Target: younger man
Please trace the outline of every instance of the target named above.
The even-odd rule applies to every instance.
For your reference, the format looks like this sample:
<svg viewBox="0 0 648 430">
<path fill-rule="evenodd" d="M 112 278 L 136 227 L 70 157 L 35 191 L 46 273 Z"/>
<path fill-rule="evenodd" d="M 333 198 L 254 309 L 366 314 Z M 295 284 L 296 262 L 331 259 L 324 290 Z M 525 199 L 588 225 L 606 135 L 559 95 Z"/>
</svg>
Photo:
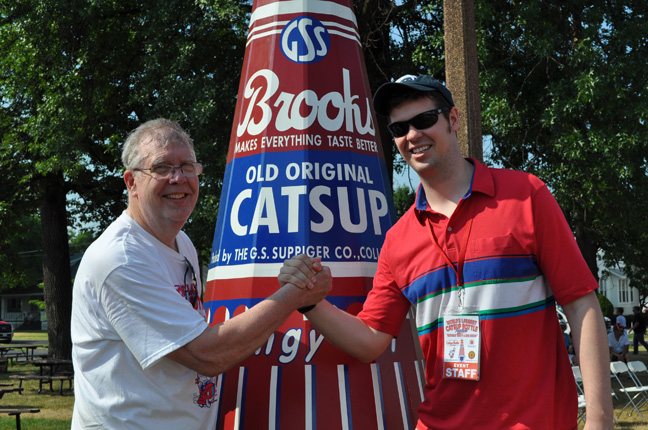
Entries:
<svg viewBox="0 0 648 430">
<path fill-rule="evenodd" d="M 463 158 L 458 145 L 459 113 L 447 88 L 429 76 L 405 76 L 396 82 L 384 84 L 373 97 L 376 113 L 390 117 L 389 129 L 403 158 L 417 173 L 421 181 L 414 206 L 388 231 L 378 262 L 373 288 L 357 318 L 323 301 L 305 315 L 335 345 L 367 363 L 377 358 L 396 336 L 409 309 L 415 307 L 418 333 L 426 364 L 425 398 L 418 411 L 417 430 L 484 429 L 538 429 L 571 430 L 577 428 L 577 392 L 554 305 L 561 304 L 568 318 L 583 377 L 587 402 L 587 429 L 613 429 L 608 358 L 603 319 L 594 290 L 598 286 L 583 259 L 566 220 L 546 185 L 534 176 L 520 172 L 489 168 L 475 160 Z M 472 380 L 444 370 L 454 342 L 444 334 L 452 329 L 444 323 L 458 316 L 474 321 L 480 344 L 471 358 L 478 363 L 478 377 Z M 309 279 L 313 262 L 304 255 L 285 262 L 279 281 L 302 284 Z"/>
</svg>

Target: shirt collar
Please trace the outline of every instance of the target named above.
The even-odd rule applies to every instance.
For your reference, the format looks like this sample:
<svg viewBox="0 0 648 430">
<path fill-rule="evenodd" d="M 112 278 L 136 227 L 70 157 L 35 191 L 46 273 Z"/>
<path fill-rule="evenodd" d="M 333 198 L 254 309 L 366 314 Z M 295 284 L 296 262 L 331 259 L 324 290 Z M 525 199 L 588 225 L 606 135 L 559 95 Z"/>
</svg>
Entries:
<svg viewBox="0 0 648 430">
<path fill-rule="evenodd" d="M 471 183 L 469 189 L 462 199 L 465 199 L 471 196 L 473 192 L 481 193 L 491 197 L 494 196 L 494 182 L 490 171 L 486 165 L 472 158 L 465 158 L 475 166 L 471 180 Z M 427 210 L 428 204 L 421 184 L 420 183 L 417 192 L 415 204 L 418 211 L 423 211 Z"/>
</svg>

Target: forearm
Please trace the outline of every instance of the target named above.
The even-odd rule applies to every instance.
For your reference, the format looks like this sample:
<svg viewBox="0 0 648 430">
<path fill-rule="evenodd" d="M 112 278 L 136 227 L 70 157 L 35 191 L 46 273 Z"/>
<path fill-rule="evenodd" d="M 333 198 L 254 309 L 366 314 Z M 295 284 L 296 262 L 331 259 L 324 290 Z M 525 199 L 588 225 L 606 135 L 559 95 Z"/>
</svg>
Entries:
<svg viewBox="0 0 648 430">
<path fill-rule="evenodd" d="M 201 339 L 199 346 L 192 354 L 201 361 L 204 367 L 200 373 L 211 375 L 216 375 L 225 371 L 236 365 L 251 355 L 267 341 L 270 337 L 297 307 L 295 303 L 282 297 L 271 297 L 258 304 L 233 318 L 210 328 L 204 333 L 206 339 Z"/>
<path fill-rule="evenodd" d="M 307 313 L 307 317 L 316 329 L 321 332 L 328 341 L 349 354 L 364 362 L 370 362 L 377 358 L 387 347 L 391 341 L 392 336 L 373 329 L 368 326 L 359 318 L 337 308 L 325 300 L 317 305 L 315 309 Z"/>
<path fill-rule="evenodd" d="M 270 335 L 276 331 L 295 309 L 305 305 L 304 296 L 311 296 L 310 291 L 300 290 L 290 285 L 281 289 L 268 298 L 242 313 L 220 324 L 207 328 L 200 336 L 181 348 L 168 355 L 168 357 L 206 376 L 214 376 L 224 372 L 247 358 L 266 342 Z"/>
<path fill-rule="evenodd" d="M 582 373 L 585 396 L 587 400 L 587 420 L 589 428 L 612 428 L 613 412 L 611 397 L 611 386 L 609 372 L 609 348 L 607 342 L 604 322 L 597 299 L 593 292 L 564 306 L 571 327 L 576 352 Z"/>
</svg>

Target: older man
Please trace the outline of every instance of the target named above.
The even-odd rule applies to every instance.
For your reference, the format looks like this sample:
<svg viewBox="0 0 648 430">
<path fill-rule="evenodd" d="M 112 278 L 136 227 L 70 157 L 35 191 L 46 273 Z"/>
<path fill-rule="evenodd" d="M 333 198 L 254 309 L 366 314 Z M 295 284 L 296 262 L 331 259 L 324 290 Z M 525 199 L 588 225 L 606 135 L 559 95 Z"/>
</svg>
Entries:
<svg viewBox="0 0 648 430">
<path fill-rule="evenodd" d="M 181 229 L 193 211 L 199 192 L 198 176 L 203 168 L 196 160 L 191 138 L 175 123 L 161 118 L 143 124 L 131 133 L 124 144 L 122 158 L 125 168 L 124 179 L 128 192 L 128 207 L 86 251 L 76 277 L 73 295 L 72 333 L 76 391 L 72 428 L 141 429 L 215 429 L 216 407 L 215 377 L 254 353 L 293 310 L 319 302 L 331 288 L 322 283 L 302 289 L 292 286 L 283 287 L 266 300 L 240 315 L 211 328 L 206 323 L 199 293 L 200 287 L 199 264 L 193 244 Z"/>
</svg>

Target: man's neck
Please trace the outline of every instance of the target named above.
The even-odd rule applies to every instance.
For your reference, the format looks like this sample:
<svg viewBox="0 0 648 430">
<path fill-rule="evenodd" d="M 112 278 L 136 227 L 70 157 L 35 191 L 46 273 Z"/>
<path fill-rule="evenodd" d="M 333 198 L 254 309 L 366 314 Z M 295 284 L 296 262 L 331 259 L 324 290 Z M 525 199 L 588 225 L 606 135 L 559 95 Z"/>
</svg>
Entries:
<svg viewBox="0 0 648 430">
<path fill-rule="evenodd" d="M 421 181 L 427 202 L 431 209 L 444 215 L 450 217 L 458 205 L 460 201 L 470 189 L 473 173 L 475 166 L 470 162 L 462 158 L 454 165 L 448 166 L 442 171 L 431 177 L 421 177 Z"/>
<path fill-rule="evenodd" d="M 147 223 L 145 218 L 141 214 L 133 205 L 129 205 L 126 209 L 126 213 L 140 226 L 159 241 L 179 253 L 179 250 L 176 240 L 176 236 L 180 229 L 176 231 L 172 229 L 164 230 L 166 229 L 155 229 Z"/>
</svg>

